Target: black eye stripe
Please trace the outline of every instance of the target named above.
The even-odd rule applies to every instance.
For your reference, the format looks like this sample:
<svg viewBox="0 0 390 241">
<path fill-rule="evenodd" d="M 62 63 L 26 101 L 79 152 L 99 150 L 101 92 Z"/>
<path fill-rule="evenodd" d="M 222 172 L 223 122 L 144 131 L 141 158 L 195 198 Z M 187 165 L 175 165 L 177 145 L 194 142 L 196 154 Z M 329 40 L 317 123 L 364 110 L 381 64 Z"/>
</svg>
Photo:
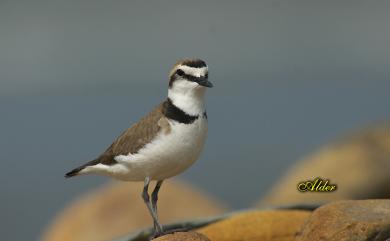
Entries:
<svg viewBox="0 0 390 241">
<path fill-rule="evenodd" d="M 197 82 L 200 80 L 198 79 L 204 78 L 208 78 L 208 72 L 203 76 L 205 77 L 198 77 L 188 74 L 187 74 L 181 69 L 177 69 L 175 74 L 190 81 Z"/>
<path fill-rule="evenodd" d="M 185 74 L 185 72 L 183 70 L 179 69 L 176 71 L 176 74 L 180 76 L 184 76 Z"/>
<path fill-rule="evenodd" d="M 190 81 L 194 82 L 198 82 L 204 77 L 198 77 L 186 74 L 185 73 L 182 77 Z M 206 76 L 205 76 L 206 78 L 208 77 Z"/>
<path fill-rule="evenodd" d="M 190 75 L 186 75 L 187 78 L 192 81 L 196 82 L 198 79 L 197 77 Z"/>
</svg>

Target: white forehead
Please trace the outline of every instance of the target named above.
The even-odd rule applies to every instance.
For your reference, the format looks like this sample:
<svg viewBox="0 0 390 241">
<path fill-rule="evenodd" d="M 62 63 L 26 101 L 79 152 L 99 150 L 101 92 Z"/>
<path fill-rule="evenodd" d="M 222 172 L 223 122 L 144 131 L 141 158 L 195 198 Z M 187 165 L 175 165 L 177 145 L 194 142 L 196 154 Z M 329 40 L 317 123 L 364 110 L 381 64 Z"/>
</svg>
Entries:
<svg viewBox="0 0 390 241">
<path fill-rule="evenodd" d="M 208 71 L 208 67 L 207 66 L 200 68 L 196 68 L 184 65 L 178 65 L 177 68 L 183 70 L 186 74 L 198 77 L 200 76 L 204 76 Z"/>
</svg>

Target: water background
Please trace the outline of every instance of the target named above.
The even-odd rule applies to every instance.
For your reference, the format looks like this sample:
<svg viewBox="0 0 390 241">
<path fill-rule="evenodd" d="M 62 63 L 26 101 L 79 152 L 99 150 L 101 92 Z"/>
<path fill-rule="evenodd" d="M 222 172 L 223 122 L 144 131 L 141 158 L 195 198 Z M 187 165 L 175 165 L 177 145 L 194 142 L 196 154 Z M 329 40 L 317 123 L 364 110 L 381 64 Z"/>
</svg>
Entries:
<svg viewBox="0 0 390 241">
<path fill-rule="evenodd" d="M 207 92 L 207 103 L 209 122 L 209 137 L 202 157 L 192 168 L 179 177 L 213 194 L 234 208 L 246 208 L 254 202 L 296 161 L 345 133 L 390 119 L 390 27 L 390 2 L 338 1 L 189 1 L 41 1 L 1 0 L 0 5 L 0 156 L 2 167 L 0 178 L 0 231 L 3 240 L 37 240 L 44 227 L 57 212 L 76 196 L 107 181 L 104 177 L 91 177 L 65 181 L 62 176 L 66 171 L 100 154 L 118 134 L 166 98 L 168 71 L 177 59 L 191 56 L 203 58 L 209 64 L 211 80 L 215 87 Z"/>
</svg>

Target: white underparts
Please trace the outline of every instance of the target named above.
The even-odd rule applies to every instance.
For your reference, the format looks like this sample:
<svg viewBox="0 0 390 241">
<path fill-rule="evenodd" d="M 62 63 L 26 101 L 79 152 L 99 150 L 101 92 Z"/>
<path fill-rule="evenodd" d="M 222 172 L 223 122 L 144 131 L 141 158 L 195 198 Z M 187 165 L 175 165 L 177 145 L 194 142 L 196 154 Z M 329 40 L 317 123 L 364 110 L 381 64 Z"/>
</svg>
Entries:
<svg viewBox="0 0 390 241">
<path fill-rule="evenodd" d="M 190 124 L 184 124 L 170 120 L 171 131 L 167 134 L 162 131 L 150 143 L 146 145 L 135 154 L 121 155 L 114 158 L 119 163 L 109 167 L 111 174 L 119 179 L 133 181 L 142 181 L 147 175 L 155 180 L 162 180 L 178 174 L 182 172 L 194 163 L 198 158 L 203 148 L 207 134 L 207 119 L 202 117 Z"/>
</svg>

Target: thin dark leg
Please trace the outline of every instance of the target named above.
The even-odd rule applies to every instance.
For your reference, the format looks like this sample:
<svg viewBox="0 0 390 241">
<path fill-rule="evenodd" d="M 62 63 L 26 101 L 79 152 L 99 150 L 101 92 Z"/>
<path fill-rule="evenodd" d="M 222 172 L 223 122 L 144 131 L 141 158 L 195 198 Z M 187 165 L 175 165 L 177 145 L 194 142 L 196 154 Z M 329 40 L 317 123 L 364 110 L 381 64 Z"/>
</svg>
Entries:
<svg viewBox="0 0 390 241">
<path fill-rule="evenodd" d="M 161 226 L 159 222 L 156 214 L 150 201 L 150 198 L 148 193 L 148 189 L 150 182 L 150 178 L 148 177 L 146 177 L 144 181 L 144 186 L 142 194 L 142 197 L 153 219 L 155 226 L 154 224 L 155 229 L 154 231 L 156 236 L 160 236 L 162 233 L 162 229 L 160 228 Z"/>
<path fill-rule="evenodd" d="M 154 210 L 156 216 L 158 221 L 157 203 L 158 199 L 158 193 L 163 182 L 163 180 L 159 180 L 161 181 L 157 181 L 156 185 L 153 192 L 152 191 L 151 199 L 152 197 L 151 203 L 152 201 L 152 206 Z M 157 222 L 154 223 L 155 229 L 160 229 L 163 233 L 163 228 L 161 224 L 159 222 L 155 223 Z"/>
<path fill-rule="evenodd" d="M 157 181 L 156 185 L 153 192 L 152 193 L 151 197 L 152 199 L 152 205 L 154 209 L 154 210 L 157 214 L 157 205 L 158 197 L 158 193 L 164 180 L 160 180 L 162 181 Z"/>
</svg>

